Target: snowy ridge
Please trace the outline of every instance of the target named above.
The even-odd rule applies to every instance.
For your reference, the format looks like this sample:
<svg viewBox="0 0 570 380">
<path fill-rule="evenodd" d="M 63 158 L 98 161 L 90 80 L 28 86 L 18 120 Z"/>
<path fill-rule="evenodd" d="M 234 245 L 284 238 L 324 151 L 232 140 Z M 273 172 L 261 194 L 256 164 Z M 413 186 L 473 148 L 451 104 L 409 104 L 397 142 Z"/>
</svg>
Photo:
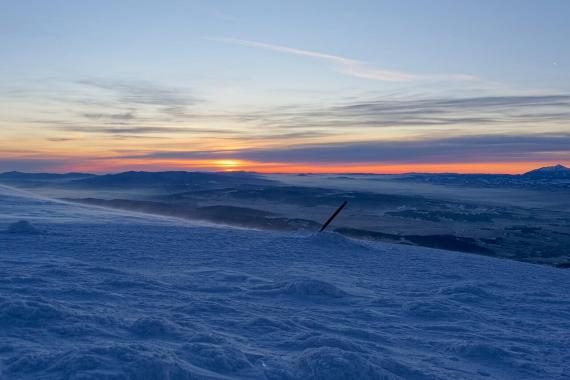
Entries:
<svg viewBox="0 0 570 380">
<path fill-rule="evenodd" d="M 208 227 L 33 198 L 0 188 L 0 295 L 0 379 L 430 379 L 563 379 L 570 370 L 570 279 L 566 270 L 470 255 L 396 245 L 362 243 L 331 234 L 308 236 Z M 40 234 L 8 234 L 10 224 L 26 219 Z"/>
<path fill-rule="evenodd" d="M 116 210 L 95 206 L 88 206 L 57 199 L 52 199 L 23 190 L 3 185 L 0 185 L 0 224 L 4 221 L 14 221 L 18 218 L 22 220 L 47 223 L 111 223 L 115 224 L 120 223 L 167 224 L 201 226 L 214 226 L 205 222 L 182 220 L 178 218 L 147 214 L 134 211 Z"/>
</svg>

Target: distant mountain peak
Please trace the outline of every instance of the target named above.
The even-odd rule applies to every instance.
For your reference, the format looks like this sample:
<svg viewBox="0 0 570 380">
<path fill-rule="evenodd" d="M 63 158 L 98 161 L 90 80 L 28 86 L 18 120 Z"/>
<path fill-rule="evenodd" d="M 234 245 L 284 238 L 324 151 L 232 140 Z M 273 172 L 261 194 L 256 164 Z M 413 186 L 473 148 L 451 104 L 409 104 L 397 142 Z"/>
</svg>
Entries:
<svg viewBox="0 0 570 380">
<path fill-rule="evenodd" d="M 567 167 L 561 164 L 551 166 L 543 167 L 536 169 L 530 171 L 523 174 L 524 176 L 535 177 L 563 177 L 565 178 L 570 177 L 570 168 Z"/>
<path fill-rule="evenodd" d="M 529 171 L 528 173 L 537 172 L 544 172 L 559 171 L 563 171 L 570 170 L 570 169 L 561 164 L 557 164 L 557 165 L 543 167 Z"/>
<path fill-rule="evenodd" d="M 550 167 L 546 167 L 542 169 L 557 170 L 570 170 L 570 169 L 561 164 L 558 164 Z"/>
</svg>

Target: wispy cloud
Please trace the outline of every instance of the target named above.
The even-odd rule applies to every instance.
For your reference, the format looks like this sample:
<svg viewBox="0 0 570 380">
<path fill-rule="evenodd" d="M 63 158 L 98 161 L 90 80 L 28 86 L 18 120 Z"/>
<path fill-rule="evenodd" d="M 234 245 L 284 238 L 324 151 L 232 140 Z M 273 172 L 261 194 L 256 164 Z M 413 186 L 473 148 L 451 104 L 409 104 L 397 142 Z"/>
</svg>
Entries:
<svg viewBox="0 0 570 380">
<path fill-rule="evenodd" d="M 134 112 L 112 113 L 104 113 L 100 112 L 96 113 L 91 113 L 83 113 L 82 116 L 88 119 L 99 121 L 103 120 L 114 121 L 127 121 L 136 119 Z"/>
<path fill-rule="evenodd" d="M 81 80 L 76 83 L 96 88 L 113 92 L 116 96 L 118 101 L 130 105 L 147 105 L 171 107 L 183 107 L 196 104 L 203 100 L 198 98 L 184 89 L 159 85 L 147 81 L 137 80 L 123 80 L 119 81 L 100 79 L 93 79 L 89 80 Z"/>
<path fill-rule="evenodd" d="M 262 149 L 202 151 L 170 151 L 152 152 L 141 155 L 123 156 L 124 159 L 211 159 L 230 158 L 269 163 L 382 163 L 435 163 L 498 162 L 520 162 L 549 161 L 556 160 L 562 162 L 570 161 L 570 133 L 552 134 L 510 135 L 506 134 L 467 136 L 449 138 L 382 141 L 371 141 L 337 144 L 316 144 L 285 148 L 269 149 Z"/>
<path fill-rule="evenodd" d="M 467 125 L 499 125 L 503 126 L 538 125 L 544 128 L 546 124 L 567 124 L 570 119 L 570 94 L 552 94 L 550 95 L 506 96 L 485 96 L 465 98 L 442 97 L 428 98 L 364 98 L 329 106 L 305 105 L 291 105 L 287 107 L 277 107 L 248 112 L 227 113 L 222 115 L 211 115 L 206 117 L 229 119 L 241 124 L 262 125 L 266 131 L 276 133 L 281 130 L 307 131 L 317 128 L 329 131 L 354 133 L 355 128 L 410 127 L 422 127 L 452 126 L 463 127 Z"/>
<path fill-rule="evenodd" d="M 73 141 L 75 140 L 71 138 L 59 137 L 55 137 L 53 138 L 47 138 L 48 141 L 55 142 L 64 142 Z"/>
<path fill-rule="evenodd" d="M 307 50 L 253 41 L 231 38 L 207 38 L 213 41 L 274 51 L 287 54 L 317 59 L 331 64 L 336 71 L 342 74 L 371 80 L 391 82 L 404 82 L 434 80 L 463 81 L 473 81 L 479 79 L 475 76 L 464 74 L 424 74 L 378 68 L 368 63 L 358 60 L 330 54 Z"/>
<path fill-rule="evenodd" d="M 244 153 L 241 158 L 257 161 L 274 162 L 335 162 L 420 163 L 481 162 L 547 161 L 551 160 L 566 161 L 570 160 L 570 134 L 554 134 L 510 135 L 504 134 L 454 137 L 450 138 L 391 141 L 371 141 L 341 144 L 326 144 L 299 146 L 295 148 L 274 150 L 257 150 Z"/>
<path fill-rule="evenodd" d="M 132 136 L 136 135 L 159 134 L 226 134 L 230 133 L 229 131 L 224 129 L 204 128 L 175 127 L 159 126 L 152 127 L 148 126 L 125 126 L 121 127 L 115 126 L 96 126 L 68 125 L 65 125 L 58 128 L 70 132 L 76 132 L 98 134 L 118 135 L 125 134 Z"/>
<path fill-rule="evenodd" d="M 64 158 L 58 158 L 42 156 L 35 157 L 9 158 L 0 157 L 0 172 L 17 170 L 30 172 L 49 171 L 67 171 L 66 168 L 70 167 L 71 160 Z"/>
</svg>

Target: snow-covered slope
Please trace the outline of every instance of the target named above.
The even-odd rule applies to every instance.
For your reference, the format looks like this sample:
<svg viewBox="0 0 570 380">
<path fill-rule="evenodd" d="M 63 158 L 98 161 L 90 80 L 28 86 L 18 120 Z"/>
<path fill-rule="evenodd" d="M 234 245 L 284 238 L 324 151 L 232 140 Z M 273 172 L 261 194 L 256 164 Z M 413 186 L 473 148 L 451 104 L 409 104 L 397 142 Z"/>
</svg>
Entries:
<svg viewBox="0 0 570 380">
<path fill-rule="evenodd" d="M 0 187 L 0 263 L 0 379 L 473 379 L 563 379 L 570 371 L 570 275 L 560 269 L 435 250 L 351 241 L 331 233 L 311 236 L 198 226 L 182 222 L 79 206 L 37 198 Z M 12 224 L 22 219 L 32 223 L 9 231 Z"/>
</svg>

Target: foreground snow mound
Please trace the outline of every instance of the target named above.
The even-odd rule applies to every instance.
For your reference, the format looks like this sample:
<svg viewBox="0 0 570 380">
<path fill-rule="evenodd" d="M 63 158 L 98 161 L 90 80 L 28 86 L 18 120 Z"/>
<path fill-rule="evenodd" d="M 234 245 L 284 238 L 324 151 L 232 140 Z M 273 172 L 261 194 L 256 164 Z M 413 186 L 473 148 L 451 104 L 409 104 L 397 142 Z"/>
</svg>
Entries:
<svg viewBox="0 0 570 380">
<path fill-rule="evenodd" d="M 42 233 L 41 232 L 29 222 L 24 220 L 17 222 L 10 225 L 9 226 L 7 230 L 8 233 L 18 234 L 22 234 L 35 235 Z"/>
<path fill-rule="evenodd" d="M 5 231 L 14 220 L 26 219 L 48 233 L 29 239 L 6 233 L 0 233 L 0 379 L 22 380 L 81 379 L 144 379 L 148 380 L 225 379 L 303 380 L 308 379 L 504 379 L 508 380 L 565 379 L 570 372 L 568 342 L 570 327 L 570 279 L 564 270 L 490 258 L 412 247 L 361 243 L 330 233 L 311 236 L 195 226 L 93 209 L 6 193 L 0 186 L 0 229 Z"/>
<path fill-rule="evenodd" d="M 4 298 L 0 300 L 0 322 L 1 326 L 19 327 L 40 327 L 52 321 L 60 320 L 61 321 L 70 320 L 73 315 L 63 308 L 40 298 L 38 299 L 29 299 L 17 300 Z"/>
<path fill-rule="evenodd" d="M 264 285 L 254 288 L 260 294 L 266 293 L 267 294 L 283 294 L 301 297 L 314 296 L 337 298 L 341 298 L 347 295 L 347 293 L 333 285 L 324 281 L 312 279 L 297 279 L 268 285 Z"/>
<path fill-rule="evenodd" d="M 133 322 L 130 327 L 131 332 L 139 337 L 161 339 L 174 337 L 180 334 L 176 325 L 168 320 L 160 318 L 142 317 Z"/>
<path fill-rule="evenodd" d="M 366 250 L 370 249 L 367 243 L 363 241 L 359 241 L 349 238 L 337 233 L 331 232 L 323 232 L 310 235 L 306 240 L 307 245 L 317 246 L 322 249 L 329 249 L 333 251 L 337 251 L 339 249 L 353 249 L 359 251 Z"/>
<path fill-rule="evenodd" d="M 56 352 L 44 351 L 34 354 L 28 354 L 18 357 L 14 357 L 5 361 L 7 378 L 14 379 L 20 378 L 29 379 L 45 378 L 50 379 L 84 379 L 88 380 L 125 379 L 185 379 L 189 380 L 199 378 L 212 379 L 216 377 L 196 377 L 195 373 L 189 369 L 174 355 L 168 352 L 136 344 L 123 344 L 74 349 L 66 352 Z"/>
<path fill-rule="evenodd" d="M 296 365 L 298 369 L 298 379 L 336 380 L 353 379 L 368 380 L 403 380 L 403 378 L 372 364 L 364 357 L 358 354 L 328 347 L 305 350 L 298 359 Z"/>
</svg>

